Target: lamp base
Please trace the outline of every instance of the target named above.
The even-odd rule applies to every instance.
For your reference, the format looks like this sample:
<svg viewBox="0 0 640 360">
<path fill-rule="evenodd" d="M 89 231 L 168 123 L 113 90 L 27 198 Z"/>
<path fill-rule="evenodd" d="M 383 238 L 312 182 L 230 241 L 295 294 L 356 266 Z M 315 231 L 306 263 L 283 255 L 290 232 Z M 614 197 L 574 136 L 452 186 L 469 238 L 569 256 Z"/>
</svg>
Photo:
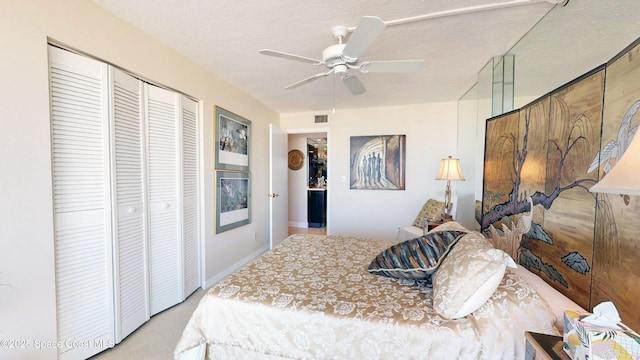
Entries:
<svg viewBox="0 0 640 360">
<path fill-rule="evenodd" d="M 442 212 L 441 217 L 442 221 L 445 222 L 452 221 L 453 219 L 451 214 L 443 213 Z"/>
</svg>

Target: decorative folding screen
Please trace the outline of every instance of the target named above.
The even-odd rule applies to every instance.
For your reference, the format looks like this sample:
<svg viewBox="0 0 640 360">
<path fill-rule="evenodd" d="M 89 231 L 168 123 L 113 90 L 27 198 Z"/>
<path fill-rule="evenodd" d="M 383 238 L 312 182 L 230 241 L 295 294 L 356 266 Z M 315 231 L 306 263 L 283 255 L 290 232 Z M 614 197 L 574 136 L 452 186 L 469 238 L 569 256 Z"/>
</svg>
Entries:
<svg viewBox="0 0 640 360">
<path fill-rule="evenodd" d="M 609 158 L 611 145 L 617 143 L 640 123 L 640 115 L 634 116 L 640 105 L 640 50 L 638 46 L 629 49 L 605 66 L 601 66 L 519 110 L 487 120 L 486 138 L 482 229 L 496 245 L 511 251 L 520 263 L 537 273 L 550 284 L 588 310 L 604 300 L 614 301 L 625 323 L 636 329 L 640 327 L 637 311 L 640 306 L 640 264 L 636 259 L 640 254 L 640 222 L 640 197 L 596 194 L 587 191 L 616 160 Z"/>
<path fill-rule="evenodd" d="M 605 194 L 597 194 L 598 203 L 596 219 L 591 299 L 592 307 L 604 301 L 614 301 L 624 322 L 637 331 L 640 330 L 640 260 L 640 196 Z M 617 146 L 620 155 L 637 132 L 640 118 L 640 42 L 636 42 L 607 65 L 601 146 L 603 150 L 599 152 L 599 170 L 601 178 L 611 165 L 615 166 L 617 153 L 605 150 Z"/>
</svg>

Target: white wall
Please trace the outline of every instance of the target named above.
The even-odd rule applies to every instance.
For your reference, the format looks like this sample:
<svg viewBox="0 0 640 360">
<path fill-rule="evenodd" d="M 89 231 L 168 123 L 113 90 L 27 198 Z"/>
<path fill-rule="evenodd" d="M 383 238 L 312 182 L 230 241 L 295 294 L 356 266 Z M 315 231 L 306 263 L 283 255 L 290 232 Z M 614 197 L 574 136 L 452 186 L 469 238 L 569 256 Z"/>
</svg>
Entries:
<svg viewBox="0 0 640 360">
<path fill-rule="evenodd" d="M 47 45 L 48 38 L 106 61 L 201 100 L 203 153 L 204 224 L 206 279 L 211 282 L 228 272 L 230 268 L 268 248 L 268 122 L 278 123 L 279 115 L 273 110 L 134 28 L 119 20 L 89 1 L 67 0 L 0 0 L 0 79 L 0 267 L 0 282 L 11 286 L 0 286 L 0 339 L 14 339 L 56 341 L 56 312 L 51 173 Z M 214 172 L 212 168 L 213 111 L 214 103 L 253 121 L 251 151 L 252 191 L 252 224 L 214 235 Z M 56 349 L 14 349 L 0 348 L 0 359 L 56 359 Z M 254 231 L 257 235 L 256 241 L 251 238 Z"/>
<path fill-rule="evenodd" d="M 289 207 L 288 210 L 288 218 L 289 226 L 294 227 L 307 227 L 307 201 L 308 169 L 307 134 L 290 134 L 288 137 L 288 151 L 295 149 L 302 151 L 305 155 L 303 168 L 296 170 L 288 169 L 288 185 L 289 183 L 288 200 Z"/>
<path fill-rule="evenodd" d="M 458 195 L 457 202 L 458 208 L 456 220 L 466 227 L 475 230 L 479 229 L 479 225 L 475 219 L 475 205 L 476 199 L 482 200 L 482 170 L 477 167 L 482 168 L 482 162 L 478 162 L 478 156 L 484 153 L 483 141 L 478 141 L 479 128 L 485 125 L 477 119 L 478 113 L 478 86 L 476 83 L 458 102 L 458 129 L 465 129 L 457 132 L 458 140 L 457 154 L 460 159 L 461 169 L 465 178 L 465 182 L 456 182 Z M 476 169 L 481 175 L 477 176 Z"/>
<path fill-rule="evenodd" d="M 290 113 L 281 115 L 280 127 L 289 131 L 300 129 L 327 128 L 331 130 L 328 140 L 328 230 L 330 234 L 351 235 L 379 239 L 395 239 L 398 227 L 411 224 L 424 203 L 429 198 L 444 199 L 445 183 L 435 179 L 441 159 L 451 155 L 456 156 L 457 140 L 457 102 L 438 103 L 364 109 L 339 110 L 334 114 L 330 114 L 328 123 L 314 124 L 314 113 Z M 406 135 L 407 152 L 406 157 L 406 190 L 349 190 L 349 150 L 351 136 L 377 135 L 402 135 Z M 451 188 L 455 193 L 455 183 Z"/>
</svg>

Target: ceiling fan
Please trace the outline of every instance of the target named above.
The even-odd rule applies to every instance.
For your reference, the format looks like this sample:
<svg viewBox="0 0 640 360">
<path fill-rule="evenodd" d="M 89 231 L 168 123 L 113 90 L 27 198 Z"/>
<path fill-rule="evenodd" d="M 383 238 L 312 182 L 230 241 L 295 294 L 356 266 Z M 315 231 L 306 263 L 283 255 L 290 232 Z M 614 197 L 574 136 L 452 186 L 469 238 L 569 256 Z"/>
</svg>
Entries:
<svg viewBox="0 0 640 360">
<path fill-rule="evenodd" d="M 338 40 L 338 44 L 331 45 L 322 51 L 322 60 L 315 59 L 274 50 L 266 49 L 259 50 L 259 54 L 278 57 L 296 61 L 310 63 L 317 66 L 323 66 L 329 69 L 294 83 L 285 87 L 287 89 L 293 89 L 333 73 L 340 76 L 345 85 L 353 95 L 360 95 L 367 90 L 355 75 L 348 73 L 350 69 L 359 71 L 363 73 L 402 73 L 415 72 L 421 70 L 425 64 L 424 60 L 359 61 L 360 57 L 386 27 L 385 23 L 379 18 L 374 16 L 364 16 L 350 36 L 346 44 L 342 43 L 349 30 L 343 26 L 337 26 L 333 28 L 333 35 Z"/>
</svg>

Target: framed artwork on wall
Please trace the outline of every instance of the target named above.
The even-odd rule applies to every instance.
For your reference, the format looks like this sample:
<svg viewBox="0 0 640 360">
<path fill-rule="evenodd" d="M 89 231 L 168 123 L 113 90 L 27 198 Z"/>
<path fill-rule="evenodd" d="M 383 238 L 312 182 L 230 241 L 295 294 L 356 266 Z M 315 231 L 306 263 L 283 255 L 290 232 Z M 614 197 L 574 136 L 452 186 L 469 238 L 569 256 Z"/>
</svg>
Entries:
<svg viewBox="0 0 640 360">
<path fill-rule="evenodd" d="M 247 224 L 251 222 L 250 173 L 225 171 L 216 171 L 216 233 L 220 233 Z"/>
<path fill-rule="evenodd" d="M 378 135 L 376 136 L 354 136 L 350 138 L 350 189 L 378 190 L 405 190 L 405 184 L 406 135 Z"/>
<path fill-rule="evenodd" d="M 249 157 L 250 151 L 251 129 L 251 121 L 215 105 L 215 142 L 214 169 L 245 171 L 249 171 L 250 161 Z"/>
</svg>

